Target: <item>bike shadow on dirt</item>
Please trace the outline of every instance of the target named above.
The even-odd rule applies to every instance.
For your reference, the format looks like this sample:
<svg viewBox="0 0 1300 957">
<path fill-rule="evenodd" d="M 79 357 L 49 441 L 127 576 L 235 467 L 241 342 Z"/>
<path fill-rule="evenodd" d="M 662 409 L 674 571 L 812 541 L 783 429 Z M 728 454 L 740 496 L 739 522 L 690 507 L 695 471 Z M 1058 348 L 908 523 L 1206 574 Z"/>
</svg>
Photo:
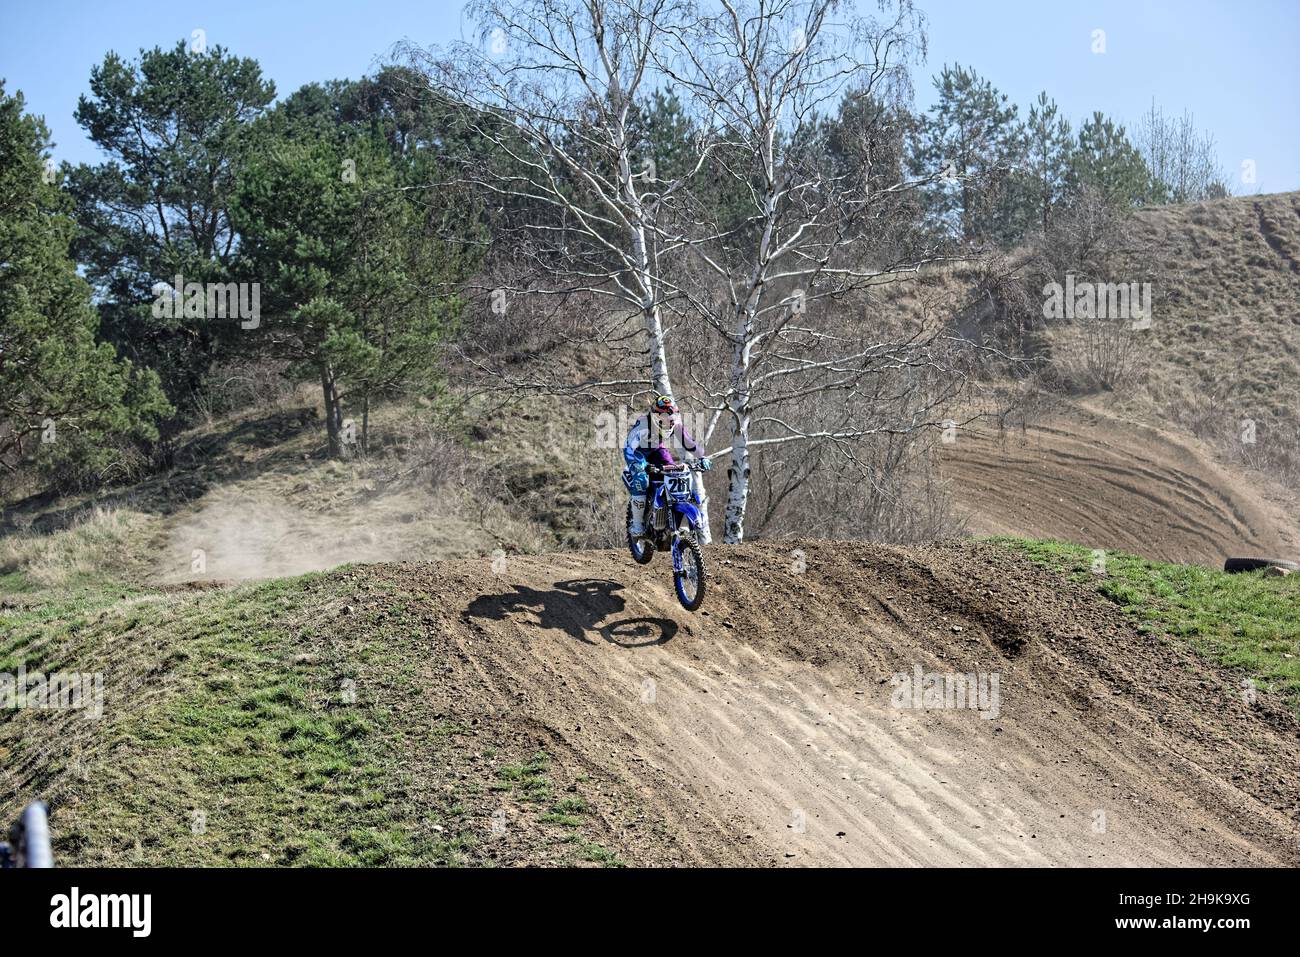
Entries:
<svg viewBox="0 0 1300 957">
<path fill-rule="evenodd" d="M 678 631 L 677 623 L 667 618 L 641 617 L 607 621 L 610 617 L 623 611 L 626 603 L 619 593 L 625 586 L 615 581 L 600 579 L 581 579 L 559 582 L 547 591 L 514 584 L 510 592 L 477 597 L 466 609 L 467 616 L 501 622 L 519 611 L 536 613 L 540 628 L 559 630 L 586 644 L 596 644 L 591 634 L 598 634 L 608 642 L 628 649 L 663 644 L 672 639 Z"/>
</svg>

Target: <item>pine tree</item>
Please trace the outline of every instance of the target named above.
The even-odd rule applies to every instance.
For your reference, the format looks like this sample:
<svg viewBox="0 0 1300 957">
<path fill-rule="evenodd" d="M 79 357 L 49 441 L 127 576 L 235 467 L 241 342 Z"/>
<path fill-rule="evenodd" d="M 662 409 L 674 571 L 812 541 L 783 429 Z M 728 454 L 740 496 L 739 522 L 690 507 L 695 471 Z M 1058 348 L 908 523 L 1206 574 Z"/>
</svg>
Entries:
<svg viewBox="0 0 1300 957">
<path fill-rule="evenodd" d="M 170 398 L 179 406 L 193 399 L 210 364 L 239 344 L 239 325 L 199 318 L 180 321 L 153 316 L 151 309 L 156 283 L 172 283 L 177 273 L 194 282 L 223 282 L 237 278 L 228 273 L 239 244 L 228 214 L 237 172 L 250 152 L 249 128 L 274 98 L 274 85 L 263 78 L 256 60 L 236 57 L 218 45 L 198 52 L 182 41 L 172 48 L 143 50 L 135 62 L 110 52 L 91 72 L 89 93 L 80 98 L 75 115 L 78 123 L 110 160 L 98 165 L 80 165 L 70 172 L 69 183 L 81 228 L 74 252 L 101 298 L 102 335 L 125 354 L 158 371 Z"/>
<path fill-rule="evenodd" d="M 1036 102 L 1030 109 L 1025 127 L 1026 145 L 1025 163 L 1022 180 L 1029 221 L 1045 233 L 1049 230 L 1054 213 L 1062 205 L 1068 194 L 1068 181 L 1074 145 L 1069 121 L 1059 114 L 1057 103 L 1041 91 Z"/>
<path fill-rule="evenodd" d="M 966 240 L 1007 233 L 1007 207 L 1003 200 L 1010 172 L 1019 164 L 1023 150 L 1023 136 L 1017 122 L 1017 108 L 987 80 L 958 64 L 944 69 L 935 80 L 940 102 L 921 120 L 919 144 L 911 162 L 915 173 L 937 177 L 927 199 L 931 220 Z"/>
<path fill-rule="evenodd" d="M 238 266 L 241 274 L 257 277 L 262 286 L 261 352 L 290 360 L 294 376 L 314 379 L 322 385 L 330 454 L 343 455 L 353 439 L 364 449 L 371 400 L 407 390 L 432 387 L 438 344 L 458 315 L 459 300 L 441 293 L 468 270 L 464 252 L 440 240 L 435 206 L 410 199 L 383 138 L 359 135 L 347 130 L 327 131 L 313 123 L 308 129 L 294 128 L 242 171 L 231 218 L 242 239 Z M 351 409 L 362 417 L 362 429 L 349 432 L 345 412 Z"/>
<path fill-rule="evenodd" d="M 76 474 L 61 472 L 59 477 L 78 479 L 110 462 L 116 450 L 112 439 L 156 438 L 155 420 L 170 411 L 152 371 L 134 369 L 129 362 L 119 361 L 111 345 L 95 341 L 99 318 L 92 307 L 89 286 L 79 275 L 67 252 L 75 230 L 67 195 L 56 185 L 57 176 L 46 158 L 50 137 L 42 119 L 24 113 L 23 95 L 7 96 L 0 81 L 0 463 L 10 470 L 34 453 L 47 468 L 74 467 Z"/>
<path fill-rule="evenodd" d="M 1071 159 L 1069 182 L 1072 190 L 1088 187 L 1096 190 L 1107 203 L 1123 206 L 1139 206 L 1151 201 L 1156 191 L 1150 172 L 1141 155 L 1129 139 L 1123 125 L 1118 125 L 1100 112 L 1096 112 L 1080 129 L 1076 148 Z"/>
</svg>

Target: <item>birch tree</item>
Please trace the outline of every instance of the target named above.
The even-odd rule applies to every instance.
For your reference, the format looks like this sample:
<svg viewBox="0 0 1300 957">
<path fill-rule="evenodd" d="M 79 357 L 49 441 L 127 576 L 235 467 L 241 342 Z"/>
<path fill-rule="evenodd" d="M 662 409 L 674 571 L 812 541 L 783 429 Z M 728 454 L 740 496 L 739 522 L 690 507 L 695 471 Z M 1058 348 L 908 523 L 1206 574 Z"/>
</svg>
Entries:
<svg viewBox="0 0 1300 957">
<path fill-rule="evenodd" d="M 1168 117 L 1153 101 L 1149 111 L 1141 118 L 1134 140 L 1152 175 L 1155 202 L 1188 203 L 1227 195 L 1226 177 L 1219 162 L 1217 145 L 1212 133 L 1197 130 L 1192 115 L 1186 111 L 1181 117 Z"/>
<path fill-rule="evenodd" d="M 638 320 L 646 352 L 648 379 L 597 383 L 608 389 L 651 386 L 659 394 L 673 391 L 666 350 L 664 261 L 682 246 L 664 242 L 658 218 L 663 205 L 704 162 L 704 149 L 679 179 L 661 183 L 652 157 L 641 156 L 635 125 L 637 106 L 648 98 L 656 49 L 684 12 L 679 0 L 477 0 L 466 9 L 478 28 L 478 44 L 462 43 L 442 52 L 405 47 L 407 56 L 433 91 L 457 110 L 469 133 L 486 143 L 493 162 L 467 164 L 459 175 L 496 201 L 496 243 L 515 268 L 516 280 L 492 291 L 496 296 L 577 296 L 608 304 L 609 323 L 599 333 L 609 344 L 629 341 L 616 318 L 629 314 Z"/>
<path fill-rule="evenodd" d="M 718 9 L 673 32 L 671 54 L 659 66 L 688 93 L 717 146 L 715 162 L 746 187 L 748 199 L 741 221 L 701 223 L 688 245 L 723 291 L 720 307 L 689 287 L 674 290 L 728 346 L 731 361 L 722 381 L 699 383 L 713 405 L 705 440 L 712 455 L 729 457 L 724 537 L 729 544 L 743 540 L 754 450 L 796 443 L 831 443 L 845 460 L 854 458 L 853 443 L 871 435 L 912 433 L 930 424 L 935 392 L 893 394 L 890 374 L 935 365 L 936 326 L 872 328 L 831 316 L 830 306 L 870 287 L 908 277 L 939 257 L 915 246 L 903 208 L 931 178 L 908 179 L 903 173 L 899 106 L 907 84 L 906 63 L 924 44 L 924 23 L 906 0 L 877 18 L 856 18 L 837 0 L 722 0 Z M 830 137 L 823 115 L 838 108 L 841 117 Z M 730 442 L 715 451 L 712 435 L 721 424 Z M 894 411 L 882 417 L 883 401 Z"/>
</svg>

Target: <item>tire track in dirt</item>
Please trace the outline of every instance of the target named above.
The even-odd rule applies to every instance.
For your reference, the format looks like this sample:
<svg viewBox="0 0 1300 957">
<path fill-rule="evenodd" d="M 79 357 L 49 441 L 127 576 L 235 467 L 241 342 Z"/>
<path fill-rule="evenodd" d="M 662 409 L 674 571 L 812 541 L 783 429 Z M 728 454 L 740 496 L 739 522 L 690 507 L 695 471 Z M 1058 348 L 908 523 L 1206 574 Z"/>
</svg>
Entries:
<svg viewBox="0 0 1300 957">
<path fill-rule="evenodd" d="M 1300 529 L 1287 513 L 1251 488 L 1248 478 L 1234 476 L 1184 439 L 1080 406 L 1020 431 L 1000 433 L 976 428 L 960 434 L 954 444 L 942 447 L 942 469 L 953 488 L 957 505 L 975 534 L 1000 534 L 1063 539 L 1091 546 L 1121 549 L 1155 559 L 1219 566 L 1228 554 L 1258 553 L 1285 556 L 1300 552 Z"/>
</svg>

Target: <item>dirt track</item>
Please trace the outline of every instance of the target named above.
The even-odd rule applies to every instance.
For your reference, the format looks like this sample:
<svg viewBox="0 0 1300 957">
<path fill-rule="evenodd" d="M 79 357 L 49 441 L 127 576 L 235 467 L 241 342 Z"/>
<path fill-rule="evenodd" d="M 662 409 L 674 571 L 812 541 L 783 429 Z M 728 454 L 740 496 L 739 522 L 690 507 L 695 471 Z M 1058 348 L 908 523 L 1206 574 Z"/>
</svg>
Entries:
<svg viewBox="0 0 1300 957">
<path fill-rule="evenodd" d="M 1300 864 L 1300 723 L 1268 694 L 1246 703 L 1234 678 L 1177 647 L 1135 632 L 1107 601 L 992 546 L 964 542 L 910 549 L 821 542 L 711 549 L 714 577 L 704 611 L 691 616 L 676 605 L 664 556 L 642 570 L 620 553 L 598 552 L 510 559 L 504 575 L 492 575 L 485 561 L 380 566 L 356 572 L 359 581 L 382 582 L 418 605 L 431 646 L 425 679 L 433 712 L 474 727 L 480 741 L 545 748 L 562 780 L 584 781 L 609 842 L 629 863 L 1098 865 Z M 893 674 L 975 672 L 1000 679 L 996 718 L 970 709 L 915 710 L 895 707 Z M 526 832 L 500 843 L 502 862 L 531 861 Z"/>
<path fill-rule="evenodd" d="M 1155 559 L 1220 566 L 1227 555 L 1300 556 L 1300 531 L 1284 510 L 1265 500 L 1246 479 L 1215 464 L 1206 452 L 1188 440 L 1151 427 L 1116 418 L 1100 409 L 1083 406 L 1055 415 L 1023 431 L 976 428 L 960 433 L 955 443 L 943 448 L 943 472 L 953 485 L 958 505 L 974 533 L 1056 538 L 1097 547 L 1116 548 Z"/>
</svg>

